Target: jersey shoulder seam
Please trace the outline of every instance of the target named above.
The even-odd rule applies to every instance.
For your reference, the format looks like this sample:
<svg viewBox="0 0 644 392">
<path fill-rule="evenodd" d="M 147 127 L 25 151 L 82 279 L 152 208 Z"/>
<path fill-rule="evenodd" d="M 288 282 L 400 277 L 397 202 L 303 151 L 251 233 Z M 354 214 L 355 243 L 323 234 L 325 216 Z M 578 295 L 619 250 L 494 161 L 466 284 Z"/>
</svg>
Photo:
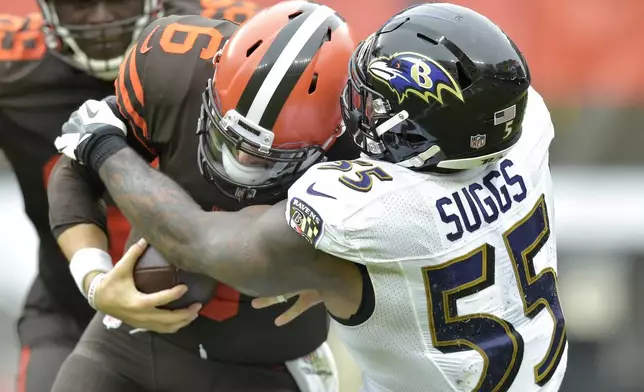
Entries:
<svg viewBox="0 0 644 392">
<path fill-rule="evenodd" d="M 336 219 L 333 220 L 332 227 L 337 227 L 348 221 L 365 209 L 369 207 L 371 199 L 369 199 L 347 210 Z M 346 227 L 339 233 L 335 233 L 332 235 L 326 231 L 325 236 L 328 235 L 343 246 L 349 247 L 351 242 L 350 239 L 350 235 L 348 239 L 346 234 L 356 231 L 351 229 L 351 227 Z M 388 190 L 378 195 L 378 197 L 383 197 L 399 191 L 404 190 L 417 185 L 420 182 L 415 182 L 406 185 Z M 330 175 L 328 180 L 325 178 L 328 176 L 324 176 L 326 181 L 331 181 Z M 358 248 L 358 252 L 362 258 L 362 254 Z M 315 166 L 308 170 L 316 169 Z M 318 183 L 318 181 L 313 181 L 312 183 Z M 336 234 L 341 234 L 341 237 L 340 237 Z M 325 221 L 326 226 L 328 221 Z"/>
</svg>

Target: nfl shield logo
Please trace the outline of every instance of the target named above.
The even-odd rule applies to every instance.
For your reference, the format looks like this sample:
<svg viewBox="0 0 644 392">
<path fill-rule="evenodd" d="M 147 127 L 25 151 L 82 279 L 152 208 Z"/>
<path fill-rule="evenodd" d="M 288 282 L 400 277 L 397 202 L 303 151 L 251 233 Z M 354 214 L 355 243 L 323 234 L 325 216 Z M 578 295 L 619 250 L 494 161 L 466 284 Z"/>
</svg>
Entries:
<svg viewBox="0 0 644 392">
<path fill-rule="evenodd" d="M 471 148 L 478 149 L 479 149 L 485 146 L 486 142 L 486 135 L 474 135 L 476 136 L 471 136 L 470 140 L 470 144 Z"/>
</svg>

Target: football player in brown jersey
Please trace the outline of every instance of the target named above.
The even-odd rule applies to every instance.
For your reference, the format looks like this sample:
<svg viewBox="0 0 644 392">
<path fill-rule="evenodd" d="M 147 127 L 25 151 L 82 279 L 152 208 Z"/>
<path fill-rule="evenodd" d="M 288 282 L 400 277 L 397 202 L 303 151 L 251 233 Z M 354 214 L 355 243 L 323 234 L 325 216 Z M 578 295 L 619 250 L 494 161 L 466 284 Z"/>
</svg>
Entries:
<svg viewBox="0 0 644 392">
<path fill-rule="evenodd" d="M 272 204 L 284 199 L 288 187 L 310 166 L 325 159 L 352 159 L 359 154 L 354 142 L 342 130 L 339 98 L 347 79 L 347 64 L 355 43 L 344 20 L 328 7 L 301 1 L 287 1 L 264 10 L 240 27 L 228 21 L 192 16 L 162 18 L 146 28 L 123 64 L 116 82 L 116 95 L 96 104 L 110 106 L 127 127 L 127 143 L 148 161 L 159 159 L 159 169 L 179 182 L 205 209 L 235 211 L 252 204 Z M 164 292 L 146 295 L 136 291 L 130 275 L 124 273 L 122 264 L 113 268 L 98 262 L 87 264 L 77 281 L 97 309 L 125 322 L 121 325 L 111 317 L 97 316 L 59 374 L 53 391 L 167 390 L 172 391 L 333 391 L 338 385 L 327 345 L 328 321 L 324 307 L 317 306 L 285 328 L 277 328 L 272 320 L 284 310 L 279 308 L 257 311 L 251 307 L 250 298 L 220 282 L 213 301 L 174 311 L 156 308 L 183 294 L 181 285 Z M 93 235 L 88 225 L 78 225 L 77 218 L 85 213 L 77 206 L 90 204 L 101 185 L 82 178 L 81 169 L 63 157 L 51 177 L 49 192 L 53 229 L 68 228 L 57 238 L 67 253 L 94 252 L 80 238 Z M 237 130 L 230 133 L 195 133 L 197 123 L 203 125 L 213 117 Z M 242 143 L 236 132 L 243 133 L 252 143 Z M 133 333 L 140 328 L 161 333 Z M 312 371 L 320 361 L 330 366 Z M 70 195 L 69 189 L 84 190 Z M 77 235 L 66 235 L 72 229 Z"/>
<path fill-rule="evenodd" d="M 65 258 L 49 228 L 46 192 L 47 178 L 59 155 L 51 145 L 65 119 L 87 99 L 103 97 L 113 92 L 113 83 L 126 52 L 143 28 L 162 14 L 200 14 L 216 17 L 222 16 L 241 22 L 256 11 L 251 3 L 219 0 L 170 0 L 163 3 L 159 0 L 55 0 L 39 0 L 40 12 L 23 17 L 0 13 L 0 147 L 14 169 L 24 200 L 25 210 L 39 237 L 39 272 L 27 297 L 23 313 L 18 324 L 18 333 L 22 349 L 19 369 L 18 390 L 38 392 L 50 390 L 59 367 L 75 345 L 94 312 L 75 286 Z M 116 208 L 108 203 L 107 214 L 93 217 L 92 222 L 102 231 L 110 230 L 109 251 L 114 261 L 120 258 L 130 226 Z M 107 250 L 109 245 L 106 239 L 100 246 Z"/>
</svg>

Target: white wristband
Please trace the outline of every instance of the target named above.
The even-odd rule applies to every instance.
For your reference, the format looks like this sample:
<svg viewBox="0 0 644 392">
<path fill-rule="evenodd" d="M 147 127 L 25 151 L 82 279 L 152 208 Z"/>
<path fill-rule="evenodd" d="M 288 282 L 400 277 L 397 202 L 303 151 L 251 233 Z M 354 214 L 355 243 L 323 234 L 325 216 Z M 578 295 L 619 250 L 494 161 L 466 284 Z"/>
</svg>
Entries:
<svg viewBox="0 0 644 392">
<path fill-rule="evenodd" d="M 113 267 L 111 256 L 106 252 L 100 249 L 94 248 L 85 248 L 76 252 L 71 259 L 69 267 L 73 278 L 82 294 L 87 296 L 87 293 L 85 293 L 83 284 L 86 276 L 92 272 L 98 271 L 106 273 L 110 271 Z"/>
<path fill-rule="evenodd" d="M 98 286 L 105 277 L 107 275 L 104 273 L 98 273 L 92 280 L 89 286 L 87 296 L 88 302 L 91 307 L 97 310 L 95 303 L 95 298 L 96 290 Z"/>
</svg>

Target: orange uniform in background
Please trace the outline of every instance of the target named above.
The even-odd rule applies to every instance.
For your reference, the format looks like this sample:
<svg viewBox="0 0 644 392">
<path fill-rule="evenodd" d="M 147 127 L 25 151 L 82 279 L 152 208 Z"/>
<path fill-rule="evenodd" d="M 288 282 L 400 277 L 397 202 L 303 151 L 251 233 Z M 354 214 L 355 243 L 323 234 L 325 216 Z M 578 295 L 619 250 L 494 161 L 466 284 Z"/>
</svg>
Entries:
<svg viewBox="0 0 644 392">
<path fill-rule="evenodd" d="M 21 16 L 24 16 L 29 13 L 38 11 L 38 8 L 34 0 L 29 0 L 16 1 L 8 0 L 0 0 L 0 14 L 9 14 Z"/>
</svg>

